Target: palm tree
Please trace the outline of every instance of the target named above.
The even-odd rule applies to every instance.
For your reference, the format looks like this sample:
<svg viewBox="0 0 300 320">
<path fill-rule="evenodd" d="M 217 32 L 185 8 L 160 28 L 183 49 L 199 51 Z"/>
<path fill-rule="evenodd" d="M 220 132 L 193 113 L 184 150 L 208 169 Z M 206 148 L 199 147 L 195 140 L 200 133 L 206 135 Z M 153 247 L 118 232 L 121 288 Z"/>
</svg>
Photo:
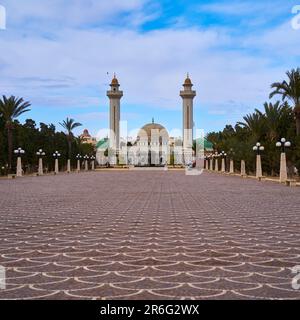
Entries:
<svg viewBox="0 0 300 320">
<path fill-rule="evenodd" d="M 274 142 L 278 138 L 279 132 L 278 128 L 280 124 L 280 121 L 284 113 L 285 109 L 284 105 L 282 106 L 278 100 L 275 104 L 265 102 L 264 105 L 264 113 L 263 113 L 257 109 L 254 110 L 265 120 L 265 128 L 267 129 L 267 133 L 266 133 L 270 141 Z"/>
<path fill-rule="evenodd" d="M 270 95 L 270 100 L 273 96 L 277 95 L 281 95 L 283 101 L 289 100 L 293 102 L 294 106 L 294 110 L 296 121 L 296 127 L 297 135 L 300 135 L 300 68 L 297 68 L 287 72 L 286 74 L 288 78 L 288 81 L 283 81 L 282 83 L 278 82 L 272 84 L 271 87 L 275 89 Z"/>
<path fill-rule="evenodd" d="M 72 131 L 76 128 L 83 125 L 82 124 L 76 122 L 74 121 L 76 120 L 67 118 L 67 119 L 63 121 L 64 122 L 59 124 L 67 131 L 67 139 L 68 145 L 69 159 L 71 159 L 72 153 L 72 141 L 74 137 Z"/>
<path fill-rule="evenodd" d="M 245 122 L 238 122 L 237 125 L 241 126 L 247 129 L 252 135 L 255 141 L 259 141 L 263 135 L 264 133 L 265 128 L 264 123 L 264 119 L 261 114 L 256 111 L 255 113 L 247 115 L 243 117 L 244 121 Z"/>
<path fill-rule="evenodd" d="M 14 125 L 14 121 L 22 114 L 31 110 L 27 108 L 31 105 L 29 102 L 23 100 L 23 98 L 19 98 L 14 96 L 8 98 L 4 95 L 0 101 L 0 115 L 3 119 L 5 123 L 5 127 L 7 131 L 8 147 L 8 169 L 11 173 L 12 164 L 13 142 L 13 136 L 12 132 Z"/>
</svg>

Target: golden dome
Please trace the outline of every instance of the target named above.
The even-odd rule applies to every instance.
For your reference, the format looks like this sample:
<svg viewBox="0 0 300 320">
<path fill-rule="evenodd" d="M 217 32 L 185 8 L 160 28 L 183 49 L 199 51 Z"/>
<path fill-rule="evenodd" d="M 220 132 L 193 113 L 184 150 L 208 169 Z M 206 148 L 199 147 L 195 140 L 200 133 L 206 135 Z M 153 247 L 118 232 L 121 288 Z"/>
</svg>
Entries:
<svg viewBox="0 0 300 320">
<path fill-rule="evenodd" d="M 112 80 L 111 85 L 119 85 L 119 84 L 118 80 L 115 75 L 114 78 Z"/>
<path fill-rule="evenodd" d="M 187 78 L 185 80 L 184 85 L 192 85 L 192 84 L 191 80 L 188 75 Z"/>
</svg>

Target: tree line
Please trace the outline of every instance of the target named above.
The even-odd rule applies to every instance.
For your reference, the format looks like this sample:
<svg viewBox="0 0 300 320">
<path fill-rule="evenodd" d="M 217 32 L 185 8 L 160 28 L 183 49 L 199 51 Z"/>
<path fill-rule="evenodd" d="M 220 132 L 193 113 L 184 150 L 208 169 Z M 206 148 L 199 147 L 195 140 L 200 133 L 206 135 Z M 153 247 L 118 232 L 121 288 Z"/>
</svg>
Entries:
<svg viewBox="0 0 300 320">
<path fill-rule="evenodd" d="M 276 82 L 271 85 L 270 99 L 278 96 L 282 100 L 275 102 L 266 102 L 261 109 L 257 109 L 252 113 L 244 116 L 242 121 L 235 124 L 235 126 L 230 125 L 226 125 L 222 131 L 209 133 L 206 138 L 215 145 L 214 147 L 217 152 L 225 151 L 228 155 L 227 160 L 234 159 L 238 168 L 241 160 L 245 160 L 248 172 L 255 172 L 255 159 L 256 155 L 252 148 L 258 141 L 266 148 L 262 155 L 262 163 L 264 172 L 269 175 L 278 175 L 280 167 L 279 161 L 280 157 L 280 150 L 275 144 L 283 137 L 292 143 L 292 147 L 286 150 L 287 154 L 288 164 L 290 174 L 294 173 L 294 167 L 300 171 L 300 68 L 286 72 L 287 79 L 282 82 Z"/>
<path fill-rule="evenodd" d="M 37 152 L 41 149 L 46 153 L 44 160 L 45 171 L 53 171 L 54 165 L 53 153 L 58 150 L 61 155 L 60 162 L 61 167 L 65 167 L 69 158 L 74 167 L 76 164 L 76 154 L 87 155 L 94 155 L 94 146 L 87 144 L 83 144 L 80 137 L 74 137 L 73 130 L 82 125 L 68 118 L 60 124 L 64 131 L 60 131 L 52 124 L 40 123 L 37 125 L 35 121 L 31 119 L 27 119 L 23 125 L 17 120 L 21 115 L 30 111 L 30 102 L 14 96 L 9 97 L 3 96 L 0 100 L 0 174 L 5 175 L 9 173 L 15 172 L 16 162 L 14 150 L 20 147 L 24 149 L 25 153 L 22 160 L 25 171 L 25 173 L 37 172 L 38 159 Z"/>
</svg>

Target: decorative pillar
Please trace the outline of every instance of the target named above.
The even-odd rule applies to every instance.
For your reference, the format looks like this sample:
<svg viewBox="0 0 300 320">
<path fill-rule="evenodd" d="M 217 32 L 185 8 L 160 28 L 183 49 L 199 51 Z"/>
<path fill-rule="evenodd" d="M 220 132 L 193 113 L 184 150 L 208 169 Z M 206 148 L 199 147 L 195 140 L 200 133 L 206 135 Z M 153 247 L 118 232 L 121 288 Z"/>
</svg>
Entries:
<svg viewBox="0 0 300 320">
<path fill-rule="evenodd" d="M 225 171 L 225 159 L 223 156 L 221 166 L 221 172 L 224 173 L 225 173 L 226 169 Z"/>
<path fill-rule="evenodd" d="M 261 178 L 263 176 L 262 173 L 261 157 L 260 153 L 259 155 L 258 153 L 256 160 L 256 178 Z"/>
<path fill-rule="evenodd" d="M 246 168 L 245 161 L 243 160 L 241 160 L 241 176 L 246 176 Z"/>
<path fill-rule="evenodd" d="M 95 161 L 93 160 L 91 164 L 92 170 L 93 172 L 95 169 Z"/>
<path fill-rule="evenodd" d="M 88 171 L 88 160 L 85 160 L 85 171 Z"/>
<path fill-rule="evenodd" d="M 17 159 L 17 165 L 16 176 L 18 177 L 22 177 L 22 161 L 20 155 Z"/>
<path fill-rule="evenodd" d="M 210 159 L 210 169 L 208 170 L 213 171 L 213 159 Z"/>
<path fill-rule="evenodd" d="M 218 158 L 216 156 L 215 158 L 215 171 L 218 172 L 219 170 Z"/>
<path fill-rule="evenodd" d="M 41 158 L 39 158 L 39 164 L 38 171 L 38 175 L 41 176 L 43 175 L 43 159 Z"/>
<path fill-rule="evenodd" d="M 231 159 L 230 162 L 230 174 L 234 174 L 234 160 Z"/>
<path fill-rule="evenodd" d="M 55 160 L 55 174 L 58 174 L 59 172 L 59 162 L 57 157 Z"/>
<path fill-rule="evenodd" d="M 287 170 L 286 157 L 286 153 L 284 152 L 281 153 L 280 170 L 280 181 L 281 183 L 285 183 L 287 180 Z"/>
<path fill-rule="evenodd" d="M 71 173 L 71 161 L 69 158 L 67 161 L 67 173 Z"/>
<path fill-rule="evenodd" d="M 77 172 L 80 172 L 81 166 L 81 162 L 78 158 L 77 163 Z"/>
</svg>

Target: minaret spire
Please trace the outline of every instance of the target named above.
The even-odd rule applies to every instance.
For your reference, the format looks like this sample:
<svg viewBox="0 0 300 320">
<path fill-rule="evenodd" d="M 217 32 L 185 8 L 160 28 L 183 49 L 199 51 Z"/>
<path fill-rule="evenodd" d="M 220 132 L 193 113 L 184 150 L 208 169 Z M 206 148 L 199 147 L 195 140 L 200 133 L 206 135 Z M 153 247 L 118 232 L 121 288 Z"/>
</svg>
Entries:
<svg viewBox="0 0 300 320">
<path fill-rule="evenodd" d="M 117 164 L 117 155 L 119 151 L 120 135 L 120 101 L 123 96 L 123 91 L 119 90 L 120 85 L 117 78 L 115 72 L 112 80 L 110 85 L 111 89 L 107 91 L 107 95 L 110 101 L 110 125 L 109 144 L 109 148 L 112 154 L 109 157 L 109 163 L 113 165 Z"/>
<path fill-rule="evenodd" d="M 196 95 L 196 91 L 192 90 L 193 85 L 188 72 L 187 77 L 184 82 L 183 87 L 184 89 L 180 93 L 181 98 L 182 96 L 183 102 L 183 143 L 184 163 L 186 164 L 190 162 L 192 158 L 193 135 L 194 124 L 193 113 L 193 101 Z"/>
</svg>

